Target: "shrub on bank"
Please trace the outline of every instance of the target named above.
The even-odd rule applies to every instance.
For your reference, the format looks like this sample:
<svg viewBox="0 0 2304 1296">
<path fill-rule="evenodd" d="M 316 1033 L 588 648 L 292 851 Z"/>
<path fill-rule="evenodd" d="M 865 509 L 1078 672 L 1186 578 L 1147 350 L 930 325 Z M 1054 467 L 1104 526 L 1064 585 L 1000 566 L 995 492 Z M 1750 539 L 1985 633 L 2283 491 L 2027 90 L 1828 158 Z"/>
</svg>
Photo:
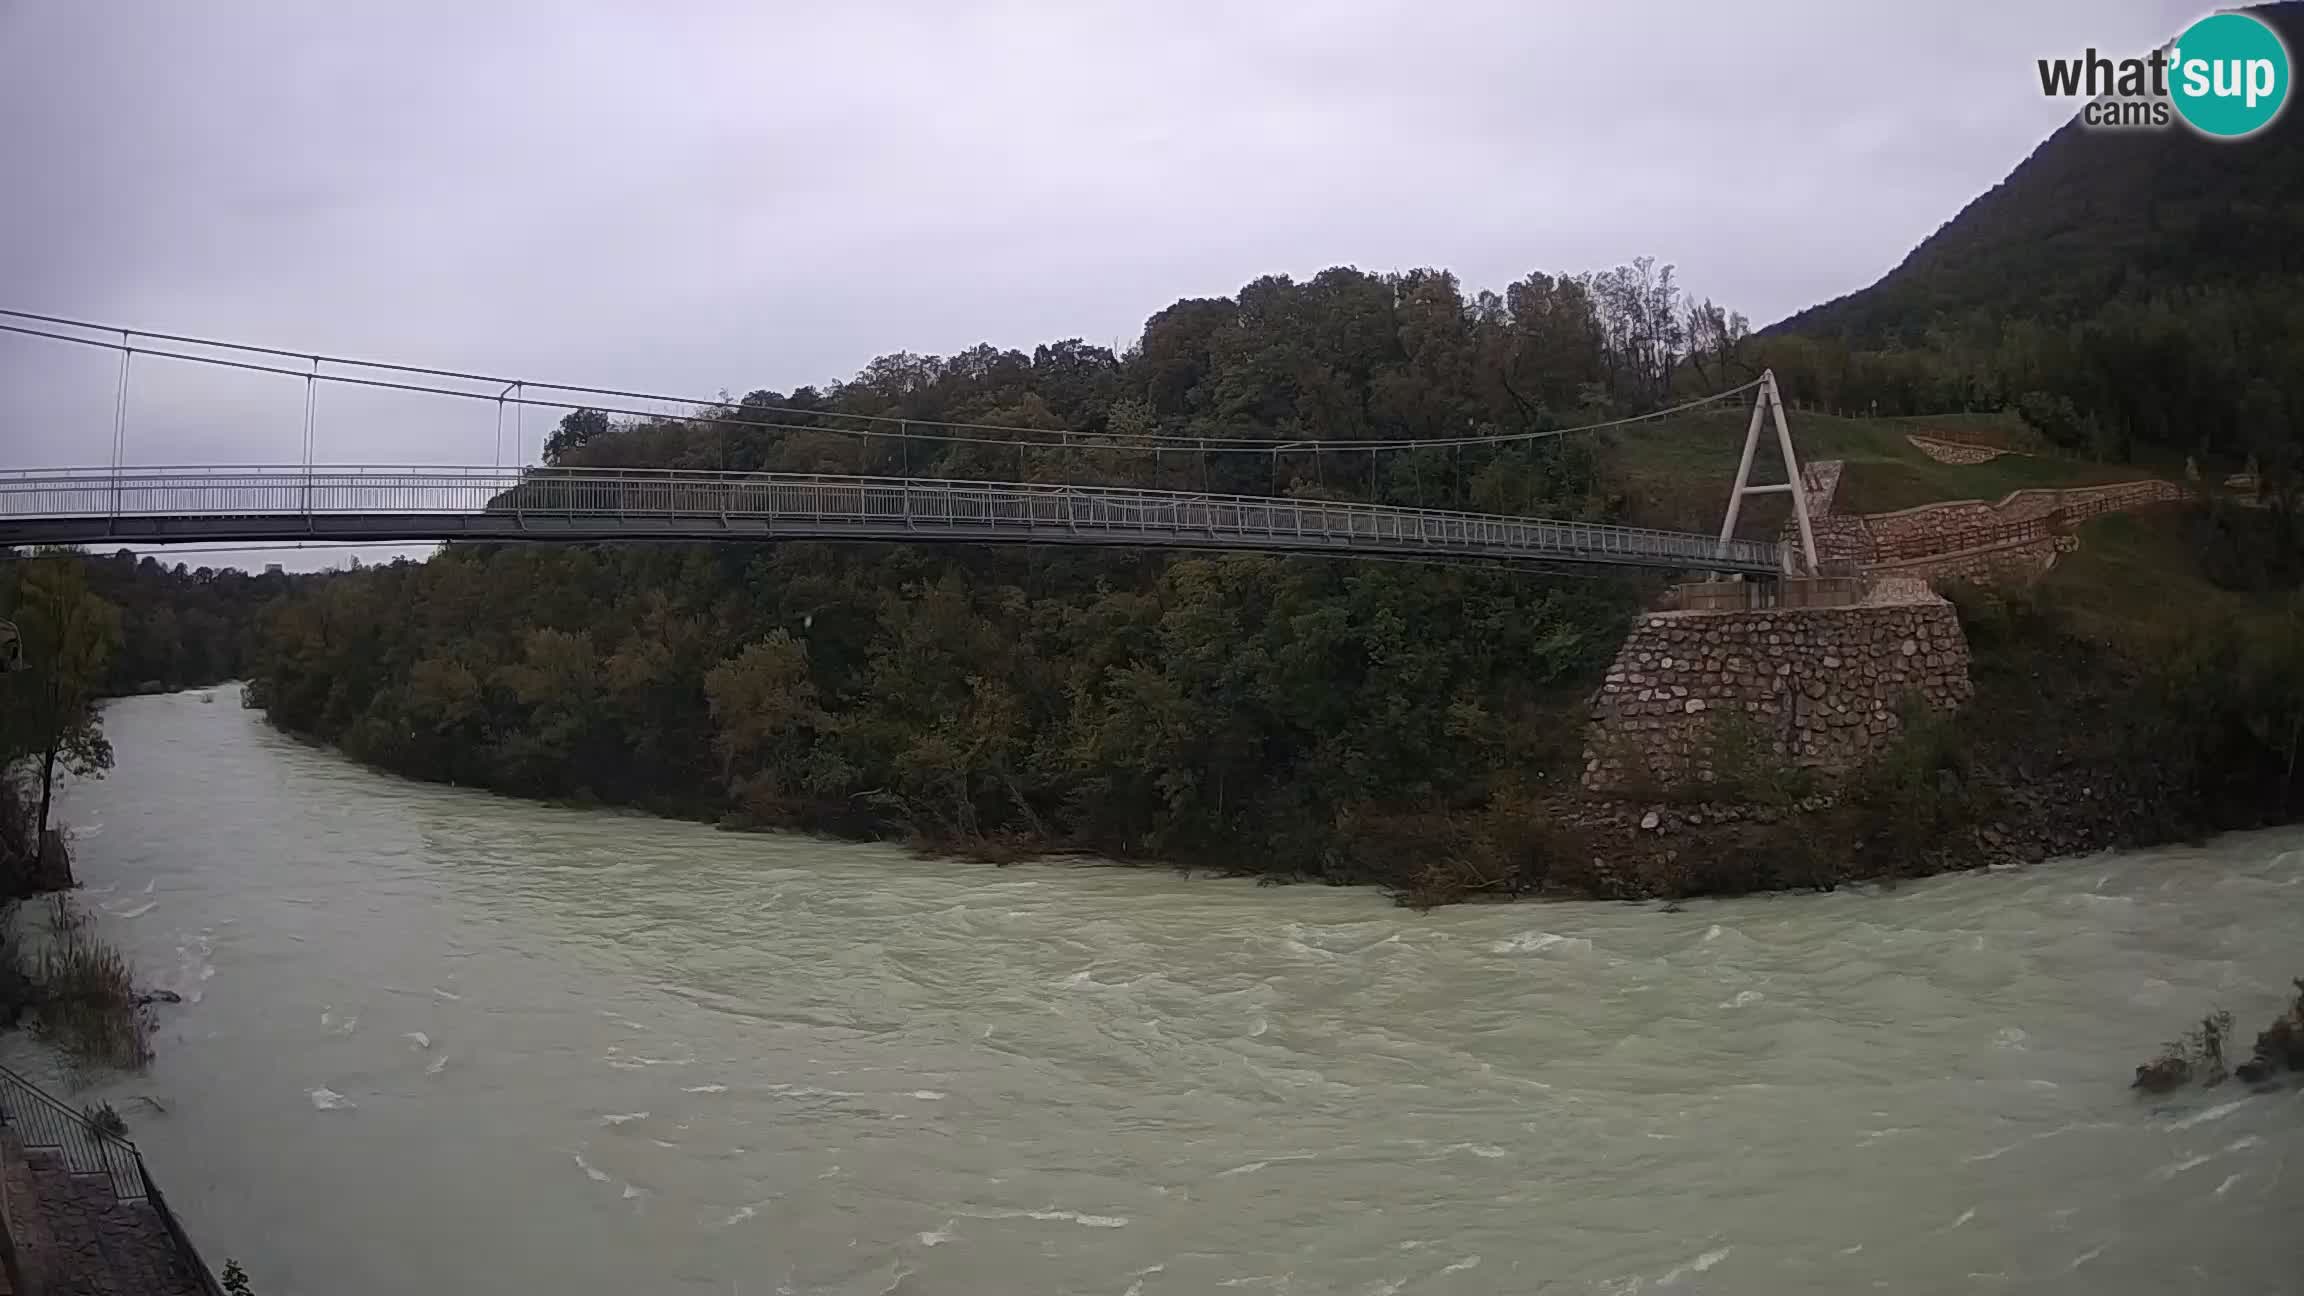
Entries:
<svg viewBox="0 0 2304 1296">
<path fill-rule="evenodd" d="M 1868 874 L 1896 877 L 1935 872 L 1934 863 L 1946 850 L 1963 850 L 1973 839 L 1972 830 L 1989 818 L 1995 808 L 1991 793 L 1976 780 L 1976 755 L 1957 717 L 1911 702 L 1900 710 L 1900 736 L 1846 781 L 1839 804 L 1846 838 L 1865 856 Z"/>
<path fill-rule="evenodd" d="M 2257 1036 L 2250 1061 L 2241 1065 L 2235 1072 L 2243 1082 L 2258 1083 L 2280 1072 L 2304 1072 L 2304 977 L 2294 982 L 2298 994 L 2285 1012 Z"/>
<path fill-rule="evenodd" d="M 133 1070 L 151 1061 L 150 1019 L 135 990 L 132 967 L 124 955 L 90 931 L 86 920 L 62 894 L 50 897 L 44 940 L 32 941 L 12 913 L 5 924 L 10 938 L 6 959 L 0 959 L 0 981 L 19 988 L 36 1032 L 53 1042 L 76 1066 Z"/>
<path fill-rule="evenodd" d="M 2176 1040 L 2164 1044 L 2159 1053 L 2137 1068 L 2130 1087 L 2156 1094 L 2169 1092 L 2192 1083 L 2213 1087 L 2231 1077 L 2252 1085 L 2268 1082 L 2282 1073 L 2304 1072 L 2304 977 L 2295 980 L 2296 999 L 2257 1036 L 2250 1059 L 2233 1068 L 2228 1061 L 2234 1023 L 2233 1014 L 2220 1009 L 2205 1016 L 2198 1025 Z"/>
</svg>

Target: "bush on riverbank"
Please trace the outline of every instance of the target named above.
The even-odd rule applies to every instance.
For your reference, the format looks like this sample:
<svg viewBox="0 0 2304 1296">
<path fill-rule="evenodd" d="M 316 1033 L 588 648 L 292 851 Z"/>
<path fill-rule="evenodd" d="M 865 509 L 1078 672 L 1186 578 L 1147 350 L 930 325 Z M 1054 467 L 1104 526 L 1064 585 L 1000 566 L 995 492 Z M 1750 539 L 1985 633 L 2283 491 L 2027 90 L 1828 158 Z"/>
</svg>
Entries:
<svg viewBox="0 0 2304 1296">
<path fill-rule="evenodd" d="M 2304 1072 L 2304 977 L 2293 982 L 2298 993 L 2284 1013 L 2273 1021 L 2256 1039 L 2250 1061 L 2241 1065 L 2235 1072 L 2243 1082 L 2258 1083 L 2280 1072 Z"/>
<path fill-rule="evenodd" d="M 2165 1043 L 2152 1060 L 2137 1068 L 2132 1087 L 2155 1093 L 2166 1092 L 2193 1081 L 2210 1086 L 2220 1083 L 2230 1074 L 2224 1050 L 2234 1025 L 2231 1012 L 2218 1010 L 2202 1018 L 2199 1024 L 2179 1038 Z"/>
<path fill-rule="evenodd" d="M 54 895 L 47 906 L 44 937 L 26 931 L 18 913 L 9 913 L 4 923 L 9 941 L 5 959 L 0 957 L 0 978 L 17 996 L 17 1009 L 29 1014 L 34 1031 L 55 1044 L 74 1065 L 91 1069 L 138 1069 L 151 1060 L 151 1018 L 136 993 L 132 966 L 121 952 L 98 937 L 66 896 Z"/>
<path fill-rule="evenodd" d="M 2155 1094 L 2169 1092 L 2194 1082 L 2213 1087 L 2230 1076 L 2251 1085 L 2264 1083 L 2285 1072 L 2304 1072 L 2304 977 L 2295 980 L 2296 998 L 2257 1037 L 2249 1059 L 2233 1068 L 2228 1059 L 2234 1022 L 2231 1012 L 2219 1010 L 2205 1016 L 2200 1024 L 2180 1038 L 2163 1045 L 2161 1051 L 2136 1070 L 2131 1087 Z"/>
</svg>

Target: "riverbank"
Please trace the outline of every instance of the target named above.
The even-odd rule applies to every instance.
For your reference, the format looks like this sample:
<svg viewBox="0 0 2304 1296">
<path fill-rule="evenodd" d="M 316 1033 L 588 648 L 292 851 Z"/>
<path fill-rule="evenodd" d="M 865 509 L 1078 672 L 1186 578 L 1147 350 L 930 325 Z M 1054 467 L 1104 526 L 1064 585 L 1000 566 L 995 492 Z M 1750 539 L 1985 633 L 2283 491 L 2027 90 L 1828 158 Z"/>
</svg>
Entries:
<svg viewBox="0 0 2304 1296">
<path fill-rule="evenodd" d="M 1478 814 L 1403 819 L 1363 841 L 1360 862 L 1374 872 L 1385 858 L 1420 858 L 1414 874 L 1387 884 L 1404 903 L 1422 906 L 1493 896 L 1536 895 L 1557 899 L 1676 899 L 1780 890 L 1813 890 L 2198 841 L 2215 833 L 2289 824 L 2298 818 L 2295 640 L 2243 619 L 2211 619 L 2155 637 L 2105 633 L 2055 590 L 1990 591 L 1953 590 L 1974 654 L 1975 699 L 1953 716 L 1910 713 L 1905 734 L 1868 767 L 1837 781 L 1785 766 L 1748 735 L 1723 730 L 1712 758 L 1722 770 L 1717 780 L 1605 798 L 1574 791 L 1496 797 Z"/>
<path fill-rule="evenodd" d="M 964 795 L 898 760 L 881 786 L 859 788 L 854 768 L 816 793 L 804 777 L 730 777 L 722 793 L 701 770 L 686 789 L 662 778 L 617 798 L 593 780 L 556 792 L 609 758 L 583 745 L 548 763 L 534 743 L 473 730 L 470 743 L 359 719 L 338 740 L 349 753 L 390 771 L 575 804 L 611 801 L 733 828 L 806 831 L 855 840 L 899 840 L 925 852 L 1003 863 L 1036 856 L 1094 854 L 1125 862 L 1384 888 L 1415 907 L 1503 896 L 1642 899 L 1806 889 L 2193 840 L 2209 833 L 2291 821 L 2299 807 L 2295 771 L 2304 710 L 2304 641 L 2275 623 L 2230 616 L 2148 635 L 2103 633 L 2094 609 L 2052 588 L 2019 592 L 1953 591 L 1962 632 L 1969 641 L 1975 697 L 1952 717 L 1910 714 L 1904 734 L 1866 767 L 1837 780 L 1786 766 L 1752 735 L 1720 728 L 1713 782 L 1599 797 L 1577 790 L 1583 698 L 1571 685 L 1523 701 L 1512 728 L 1458 753 L 1453 793 L 1427 779 L 1420 794 L 1365 795 L 1325 805 L 1288 798 L 1256 822 L 1218 811 L 1144 818 L 1119 775 L 1063 779 L 1028 749 L 981 754 L 1013 725 L 1000 709 L 972 716 L 982 733 L 949 724 L 860 735 L 808 683 L 809 656 L 792 640 L 774 662 L 741 661 L 781 683 L 729 682 L 713 711 L 723 722 L 746 707 L 785 717 L 717 742 L 724 760 L 812 725 L 844 742 L 935 743 L 938 757 L 980 770 Z M 471 725 L 506 696 L 469 669 L 432 660 L 367 705 L 419 712 L 445 691 L 465 690 L 452 733 Z M 289 726 L 302 713 L 287 697 L 312 683 L 260 676 L 249 699 Z M 1148 698 L 1112 723 L 1149 724 L 1161 704 Z M 532 666 L 499 677 L 542 701 Z M 688 763 L 659 736 L 644 734 L 671 769 Z M 823 746 L 781 763 L 838 760 Z M 1138 752 L 1136 780 L 1161 758 Z"/>
<path fill-rule="evenodd" d="M 197 1296 L 217 1289 L 185 1231 L 148 1175 L 116 1108 L 104 1101 L 76 1107 L 4 1064 L 0 1067 L 0 1286 L 31 1296 L 68 1292 Z M 2 871 L 11 893 L 0 904 L 0 1041 L 16 1035 L 36 1043 L 40 1061 L 73 1091 L 142 1074 L 153 1059 L 154 1020 L 149 1004 L 181 1000 L 174 990 L 138 991 L 134 967 L 80 902 L 65 828 L 51 826 L 39 863 L 19 859 Z M 31 836 L 21 785 L 11 778 L 4 795 L 18 838 Z"/>
<path fill-rule="evenodd" d="M 1955 714 L 1907 710 L 1901 735 L 1865 766 L 1838 780 L 1786 766 L 1751 734 L 1723 725 L 1708 759 L 1720 772 L 1710 783 L 1650 787 L 1610 799 L 1563 792 L 1530 799 L 1483 824 L 1455 853 L 1461 864 L 1428 872 L 1403 899 L 1433 904 L 1497 891 L 1630 900 L 1812 889 L 2199 841 L 2212 834 L 2295 822 L 2302 808 L 2295 774 L 2304 724 L 2304 642 L 2293 619 L 2208 618 L 2147 633 L 2108 634 L 2067 595 L 2052 587 L 1996 593 L 1967 587 L 1952 590 L 1971 652 L 1974 697 Z"/>
<path fill-rule="evenodd" d="M 1585 796 L 1597 690 L 1657 586 L 1634 579 L 1550 582 L 1514 573 L 1327 559 L 854 545 L 453 546 L 430 561 L 348 572 L 299 587 L 265 610 L 251 640 L 250 700 L 281 728 L 405 776 L 566 804 L 618 805 L 736 828 L 805 831 L 1001 862 L 1049 853 L 1384 888 L 1415 906 L 1491 896 L 1667 897 L 1810 888 L 2122 846 L 2146 846 L 2295 818 L 2304 735 L 2304 610 L 2230 570 L 2234 510 L 2172 508 L 2087 522 L 2078 546 L 2022 591 L 1949 590 L 1954 608 L 1930 607 L 1931 634 L 1966 641 L 1903 682 L 1959 709 L 1830 779 L 1781 762 L 1849 756 L 1782 733 L 1731 733 L 1717 695 L 1672 718 L 1671 746 L 1714 742 L 1715 781 L 1696 787 L 1616 786 Z M 1863 662 L 1866 729 L 1884 735 L 1894 707 Z M 1760 723 L 1799 730 L 1803 702 L 1779 698 Z"/>
<path fill-rule="evenodd" d="M 74 1100 L 165 1103 L 132 1131 L 194 1237 L 241 1260 L 262 1292 L 555 1291 L 882 1290 L 892 1284 L 958 1293 L 1072 1290 L 1176 1296 L 1262 1287 L 1490 1291 L 1541 1281 L 1642 1290 L 1718 1251 L 1700 1285 L 1722 1296 L 1958 1287 L 1996 1271 L 2014 1288 L 2132 1293 L 2278 1288 L 2292 1272 L 2293 1173 L 2304 1146 L 2296 1102 L 2226 1087 L 2143 1100 L 2125 1086 L 2162 1039 L 2215 1006 L 2255 1028 L 2290 1000 L 2304 832 L 2243 833 L 2188 847 L 1803 896 L 1652 904 L 1465 905 L 1414 915 L 1367 888 L 1269 888 L 1139 867 L 972 867 L 892 849 L 568 809 L 387 776 L 277 734 L 255 711 L 159 696 L 108 708 L 119 766 L 65 798 L 98 928 L 186 1003 L 164 1011 L 153 1068 Z M 1303 1202 L 1355 1200 L 1348 1218 Z"/>
</svg>

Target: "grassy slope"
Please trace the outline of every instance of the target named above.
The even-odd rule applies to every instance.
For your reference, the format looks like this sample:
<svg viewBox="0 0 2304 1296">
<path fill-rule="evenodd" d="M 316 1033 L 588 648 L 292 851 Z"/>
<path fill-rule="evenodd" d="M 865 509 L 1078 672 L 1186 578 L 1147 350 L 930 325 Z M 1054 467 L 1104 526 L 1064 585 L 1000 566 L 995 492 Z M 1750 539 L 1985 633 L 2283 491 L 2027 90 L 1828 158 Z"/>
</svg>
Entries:
<svg viewBox="0 0 2304 1296">
<path fill-rule="evenodd" d="M 2146 467 L 2011 455 L 1978 465 L 1950 465 L 1930 459 L 1907 439 L 1928 426 L 2009 429 L 2010 421 L 2002 415 L 1965 415 L 1923 419 L 1861 419 L 1795 412 L 1789 420 L 1796 450 L 1805 459 L 1841 459 L 1846 465 L 1837 503 L 1842 512 L 1878 512 L 1952 500 L 1995 499 L 2020 488 L 2073 486 L 2132 480 L 2155 475 Z M 1638 524 L 1702 531 L 1718 527 L 1742 447 L 1749 413 L 1723 411 L 1636 425 L 1610 433 L 1603 454 L 1607 479 L 1624 494 L 1631 519 Z M 1758 539 L 1773 536 L 1789 514 L 1783 498 L 1763 496 L 1747 501 L 1738 534 Z M 1754 483 L 1781 482 L 1785 478 L 1772 436 L 1766 436 L 1755 459 Z"/>
<path fill-rule="evenodd" d="M 2038 586 L 2041 593 L 2069 611 L 2082 631 L 2102 642 L 2137 644 L 2158 639 L 2185 620 L 2276 614 L 2279 600 L 2220 589 L 2202 574 L 2187 514 L 2171 508 L 2094 519 L 2079 530 L 2079 550 L 2064 556 Z M 2011 454 L 1980 465 L 1950 465 L 1929 458 L 1911 445 L 1906 436 L 1929 426 L 2002 429 L 2022 444 L 2021 426 L 2002 414 L 1870 420 L 1795 413 L 1790 420 L 1796 447 L 1804 458 L 1841 460 L 1847 465 L 1837 499 L 1841 511 L 1878 512 L 1949 500 L 1998 498 L 2020 488 L 2085 485 L 2158 476 L 2181 481 L 2183 464 L 2111 465 Z M 1612 433 L 1605 458 L 1607 476 L 1641 524 L 1707 531 L 1717 527 L 1736 466 L 1748 415 L 1723 412 L 1642 425 Z M 1739 535 L 1772 539 L 1789 515 L 1784 498 L 1764 495 L 1747 502 Z M 1771 437 L 1755 459 L 1755 482 L 1784 480 Z"/>
<path fill-rule="evenodd" d="M 2227 618 L 2249 619 L 2283 614 L 2283 599 L 2275 595 L 2255 595 L 2224 589 L 2210 582 L 2201 570 L 2188 514 L 2168 507 L 2131 514 L 2114 514 L 2094 520 L 2080 528 L 2078 551 L 2063 556 L 2037 588 L 2069 613 L 2089 636 L 2111 643 L 2148 644 L 2188 624 Z"/>
<path fill-rule="evenodd" d="M 2197 620 L 2285 615 L 2280 598 L 2231 592 L 2210 582 L 2201 569 L 2192 519 L 2182 510 L 2159 508 L 2095 519 L 2079 529 L 2079 549 L 2062 557 L 2037 590 L 2072 615 L 2077 628 L 2100 642 L 2142 646 Z M 1995 500 L 2020 488 L 2074 486 L 2152 477 L 2182 480 L 2183 462 L 2123 465 L 2012 455 L 1977 465 L 1940 464 L 1914 448 L 1906 437 L 1929 427 L 2002 430 L 2022 445 L 2022 426 L 2006 415 L 1960 415 L 1905 419 L 1856 419 L 1796 413 L 1790 419 L 1796 447 L 1805 459 L 1840 459 L 1847 465 L 1837 499 L 1842 512 L 1878 512 L 1959 499 Z M 1631 518 L 1641 524 L 1705 531 L 1717 528 L 1739 455 L 1748 414 L 1721 412 L 1634 426 L 1610 434 L 1604 457 L 1606 478 L 1624 497 Z M 1772 539 L 1788 517 L 1788 502 L 1777 495 L 1748 500 L 1738 534 Z M 1781 482 L 1783 473 L 1770 436 L 1755 459 L 1755 482 Z"/>
</svg>

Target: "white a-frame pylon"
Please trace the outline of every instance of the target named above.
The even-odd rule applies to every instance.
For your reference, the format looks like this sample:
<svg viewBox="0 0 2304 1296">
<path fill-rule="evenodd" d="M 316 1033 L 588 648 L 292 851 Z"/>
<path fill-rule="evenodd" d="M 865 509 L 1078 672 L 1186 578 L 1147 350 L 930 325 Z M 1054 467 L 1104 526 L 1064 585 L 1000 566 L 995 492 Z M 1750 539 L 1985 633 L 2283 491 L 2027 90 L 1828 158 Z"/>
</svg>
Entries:
<svg viewBox="0 0 2304 1296">
<path fill-rule="evenodd" d="M 1779 392 L 1771 369 L 1763 371 L 1738 470 L 1719 537 L 1723 545 L 1733 537 L 1745 495 L 1789 493 L 1801 540 L 1801 555 L 1805 561 L 1805 575 L 1815 575 L 1820 571 L 1801 467 L 1792 442 Z M 1753 486 L 1749 482 L 1764 419 L 1771 416 L 1788 480 L 1784 483 Z"/>
</svg>

